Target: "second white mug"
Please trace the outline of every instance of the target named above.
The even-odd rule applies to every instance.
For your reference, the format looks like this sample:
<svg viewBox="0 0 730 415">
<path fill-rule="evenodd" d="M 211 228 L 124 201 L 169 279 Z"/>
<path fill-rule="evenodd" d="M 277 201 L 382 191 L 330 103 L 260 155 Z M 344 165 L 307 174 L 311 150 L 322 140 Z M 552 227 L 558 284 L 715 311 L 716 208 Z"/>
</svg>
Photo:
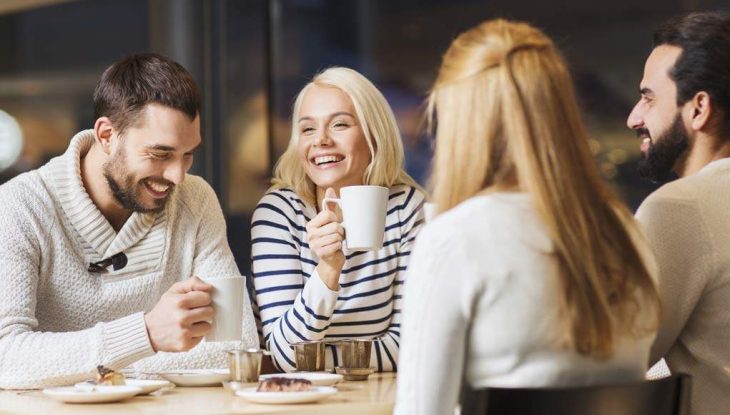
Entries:
<svg viewBox="0 0 730 415">
<path fill-rule="evenodd" d="M 245 289 L 245 279 L 241 276 L 233 276 L 229 277 L 203 278 L 203 281 L 213 286 L 212 297 L 212 305 L 215 310 L 215 316 L 212 322 L 212 326 L 211 330 L 205 338 L 207 342 L 224 341 L 241 341 L 243 333 L 243 312 Z"/>
<path fill-rule="evenodd" d="M 322 210 L 328 209 L 328 203 L 335 203 L 339 205 L 342 211 L 344 228 L 346 233 L 346 249 L 352 251 L 368 251 L 377 250 L 382 247 L 385 233 L 385 226 L 386 214 L 389 192 L 387 187 L 363 185 L 361 186 L 349 186 L 340 188 L 340 198 L 324 198 L 322 202 Z"/>
</svg>

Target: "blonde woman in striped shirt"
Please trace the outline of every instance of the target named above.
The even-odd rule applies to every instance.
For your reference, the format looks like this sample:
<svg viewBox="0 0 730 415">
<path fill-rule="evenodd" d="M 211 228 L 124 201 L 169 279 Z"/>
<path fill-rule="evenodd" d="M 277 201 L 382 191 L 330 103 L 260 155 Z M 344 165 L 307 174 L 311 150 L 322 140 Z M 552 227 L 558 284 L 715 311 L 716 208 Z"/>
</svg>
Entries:
<svg viewBox="0 0 730 415">
<path fill-rule="evenodd" d="M 252 222 L 252 260 L 254 291 L 265 344 L 272 353 L 275 365 L 283 371 L 295 370 L 292 343 L 315 340 L 336 340 L 346 338 L 370 338 L 374 339 L 371 366 L 379 371 L 396 371 L 400 336 L 400 293 L 412 245 L 422 222 L 423 191 L 403 169 L 403 149 L 395 118 L 384 97 L 371 82 L 354 70 L 337 67 L 320 72 L 299 94 L 293 107 L 291 140 L 288 148 L 277 163 L 272 187 L 257 205 Z M 320 209 L 323 198 L 337 195 L 341 187 L 352 185 L 376 185 L 390 188 L 383 248 L 377 251 L 343 252 L 344 233 L 338 213 Z M 326 349 L 326 367 L 338 366 L 337 350 L 333 346 Z"/>
</svg>

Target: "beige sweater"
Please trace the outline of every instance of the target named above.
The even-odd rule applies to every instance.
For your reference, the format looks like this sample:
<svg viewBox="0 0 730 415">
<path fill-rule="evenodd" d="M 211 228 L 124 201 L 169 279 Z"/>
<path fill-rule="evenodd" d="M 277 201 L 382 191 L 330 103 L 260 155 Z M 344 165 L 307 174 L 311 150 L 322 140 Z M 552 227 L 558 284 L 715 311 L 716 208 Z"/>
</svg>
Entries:
<svg viewBox="0 0 730 415">
<path fill-rule="evenodd" d="M 224 218 L 213 190 L 201 178 L 190 176 L 175 190 L 164 212 L 157 214 L 133 214 L 117 234 L 88 196 L 81 181 L 79 161 L 93 143 L 93 131 L 83 131 L 74 138 L 65 154 L 54 159 L 38 170 L 23 174 L 0 187 L 0 388 L 29 388 L 72 383 L 91 377 L 99 363 L 114 369 L 126 368 L 136 373 L 170 369 L 225 367 L 225 355 L 222 349 L 233 345 L 224 343 L 202 343 L 187 353 L 153 353 L 142 314 L 151 310 L 165 291 L 175 282 L 192 276 L 211 277 L 239 274 L 227 243 Z M 129 257 L 127 267 L 101 275 L 87 272 L 88 264 L 108 257 L 122 251 Z M 244 347 L 255 347 L 258 343 L 249 301 L 244 306 Z"/>
<path fill-rule="evenodd" d="M 664 357 L 672 373 L 687 373 L 693 376 L 692 414 L 720 414 L 730 412 L 730 336 L 730 157 L 710 163 L 696 174 L 666 184 L 644 201 L 636 215 L 653 247 L 660 270 L 659 277 L 664 316 L 652 353 L 652 363 Z"/>
</svg>

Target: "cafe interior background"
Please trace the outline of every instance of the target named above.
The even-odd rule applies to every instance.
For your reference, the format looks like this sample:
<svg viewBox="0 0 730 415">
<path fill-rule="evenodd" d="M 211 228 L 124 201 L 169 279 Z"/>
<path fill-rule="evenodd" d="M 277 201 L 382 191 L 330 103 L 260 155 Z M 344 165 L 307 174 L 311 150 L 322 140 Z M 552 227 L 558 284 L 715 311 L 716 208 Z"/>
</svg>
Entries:
<svg viewBox="0 0 730 415">
<path fill-rule="evenodd" d="M 196 157 L 191 173 L 203 176 L 217 192 L 228 223 L 228 238 L 242 273 L 249 274 L 249 222 L 254 207 L 267 188 L 273 165 L 288 144 L 291 105 L 297 92 L 316 72 L 333 65 L 349 66 L 363 73 L 383 91 L 398 119 L 405 146 L 407 171 L 423 184 L 427 180 L 433 140 L 425 131 L 422 114 L 424 98 L 434 79 L 443 52 L 457 34 L 488 18 L 503 17 L 524 20 L 541 28 L 556 41 L 569 62 L 591 137 L 591 146 L 603 175 L 633 210 L 655 187 L 636 178 L 639 143 L 634 133 L 627 129 L 624 122 L 637 97 L 644 61 L 651 48 L 651 35 L 658 24 L 674 14 L 697 10 L 730 10 L 728 0 L 617 0 L 600 2 L 573 0 L 0 0 L 0 109 L 10 116 L 0 113 L 0 184 L 23 172 L 38 167 L 65 150 L 74 133 L 93 126 L 91 93 L 105 67 L 127 54 L 146 51 L 160 52 L 180 62 L 191 72 L 203 91 L 202 129 L 204 146 Z"/>
</svg>

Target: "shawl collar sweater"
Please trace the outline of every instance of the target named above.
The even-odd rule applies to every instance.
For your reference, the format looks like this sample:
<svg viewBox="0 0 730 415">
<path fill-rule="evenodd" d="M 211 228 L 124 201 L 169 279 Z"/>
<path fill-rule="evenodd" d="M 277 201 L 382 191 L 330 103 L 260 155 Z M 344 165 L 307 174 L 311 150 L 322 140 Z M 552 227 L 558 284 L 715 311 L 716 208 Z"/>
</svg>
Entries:
<svg viewBox="0 0 730 415">
<path fill-rule="evenodd" d="M 166 290 L 174 283 L 194 275 L 205 278 L 239 275 L 226 239 L 225 222 L 214 191 L 200 178 L 189 174 L 172 194 L 163 212 L 155 213 L 133 213 L 119 232 L 115 231 L 87 194 L 80 176 L 80 160 L 93 144 L 93 131 L 87 130 L 76 134 L 66 152 L 39 169 L 20 175 L 0 187 L 0 388 L 32 388 L 71 383 L 93 377 L 97 364 L 138 374 L 169 369 L 225 367 L 225 354 L 222 350 L 233 345 L 224 343 L 202 343 L 186 353 L 155 353 L 151 346 L 144 320 L 144 313 L 152 309 Z M 124 268 L 103 273 L 90 273 L 87 269 L 90 262 L 96 262 L 122 251 L 129 261 Z M 243 309 L 244 336 L 237 346 L 255 347 L 258 341 L 248 298 Z"/>
</svg>

